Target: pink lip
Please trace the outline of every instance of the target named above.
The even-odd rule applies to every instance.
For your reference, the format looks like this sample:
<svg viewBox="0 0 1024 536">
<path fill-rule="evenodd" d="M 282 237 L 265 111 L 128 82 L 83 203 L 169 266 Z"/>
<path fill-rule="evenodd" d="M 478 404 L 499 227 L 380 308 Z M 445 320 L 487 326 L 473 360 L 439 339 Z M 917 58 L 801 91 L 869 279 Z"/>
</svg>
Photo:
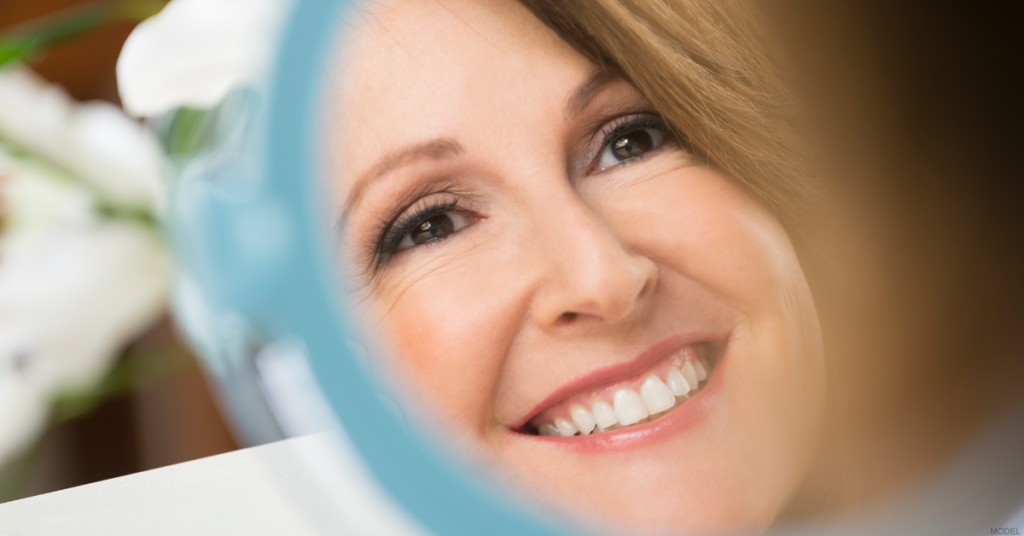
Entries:
<svg viewBox="0 0 1024 536">
<path fill-rule="evenodd" d="M 724 340 L 726 335 L 701 332 L 692 332 L 675 335 L 660 341 L 630 361 L 595 369 L 572 380 L 555 391 L 541 402 L 511 430 L 520 431 L 535 416 L 554 404 L 571 395 L 591 387 L 626 378 L 643 371 L 659 360 L 686 346 L 699 342 Z M 663 417 L 647 425 L 625 428 L 617 431 L 581 437 L 561 438 L 570 440 L 592 439 L 607 435 L 618 435 L 622 432 L 643 429 L 667 419 L 678 411 L 673 410 Z M 692 404 L 692 400 L 676 409 Z M 556 439 L 553 435 L 543 439 Z"/>
<path fill-rule="evenodd" d="M 726 360 L 724 354 L 713 371 L 705 388 L 686 402 L 670 411 L 662 417 L 646 424 L 585 436 L 564 437 L 558 436 L 529 436 L 533 439 L 550 442 L 560 447 L 582 451 L 597 451 L 620 450 L 647 445 L 691 427 L 701 421 L 710 413 L 719 392 L 723 374 L 722 367 Z"/>
</svg>

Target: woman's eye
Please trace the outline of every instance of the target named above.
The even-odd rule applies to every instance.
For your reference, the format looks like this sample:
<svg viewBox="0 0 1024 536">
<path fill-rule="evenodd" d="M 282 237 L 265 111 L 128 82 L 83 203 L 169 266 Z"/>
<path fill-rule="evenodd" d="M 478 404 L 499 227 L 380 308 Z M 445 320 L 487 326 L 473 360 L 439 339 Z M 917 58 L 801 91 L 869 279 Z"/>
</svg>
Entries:
<svg viewBox="0 0 1024 536">
<path fill-rule="evenodd" d="M 605 146 L 600 153 L 596 166 L 596 170 L 604 170 L 626 161 L 636 158 L 659 147 L 664 141 L 665 133 L 655 128 L 650 128 L 637 129 L 618 136 Z"/>
<path fill-rule="evenodd" d="M 448 212 L 431 216 L 414 225 L 411 230 L 404 237 L 397 250 L 404 250 L 430 241 L 442 239 L 453 233 L 465 228 L 469 223 L 469 217 L 453 212 Z"/>
</svg>

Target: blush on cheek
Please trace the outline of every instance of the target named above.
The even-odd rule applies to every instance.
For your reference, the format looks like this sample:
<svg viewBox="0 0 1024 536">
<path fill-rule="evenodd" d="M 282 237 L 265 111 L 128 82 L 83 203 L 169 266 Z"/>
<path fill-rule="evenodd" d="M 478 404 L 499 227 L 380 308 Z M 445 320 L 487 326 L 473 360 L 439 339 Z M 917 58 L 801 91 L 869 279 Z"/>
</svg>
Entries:
<svg viewBox="0 0 1024 536">
<path fill-rule="evenodd" d="M 427 399 L 426 411 L 441 411 L 444 419 L 478 431 L 488 419 L 495 388 L 506 351 L 518 325 L 516 313 L 518 307 L 513 289 L 501 283 L 500 273 L 473 262 L 459 261 L 459 265 L 422 279 L 406 289 L 392 307 L 384 321 L 386 334 L 397 348 L 398 365 L 416 386 L 419 395 Z M 413 403 L 423 402 L 417 398 Z"/>
<path fill-rule="evenodd" d="M 621 226 L 629 235 L 625 237 L 635 248 L 682 274 L 711 288 L 743 307 L 747 313 L 775 304 L 781 284 L 800 272 L 789 238 L 774 216 L 742 191 L 735 183 L 719 171 L 706 166 L 686 166 L 667 170 L 653 180 L 639 184 L 631 191 L 622 192 L 616 204 L 623 220 L 630 223 Z"/>
</svg>

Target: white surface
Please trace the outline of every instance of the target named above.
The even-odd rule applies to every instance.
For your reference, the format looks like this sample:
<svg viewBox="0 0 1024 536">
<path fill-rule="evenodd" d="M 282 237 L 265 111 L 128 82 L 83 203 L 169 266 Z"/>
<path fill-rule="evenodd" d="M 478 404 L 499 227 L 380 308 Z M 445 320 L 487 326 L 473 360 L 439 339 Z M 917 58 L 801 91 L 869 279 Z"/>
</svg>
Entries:
<svg viewBox="0 0 1024 536">
<path fill-rule="evenodd" d="M 333 432 L 288 440 L 38 496 L 0 505 L 0 534 L 7 536 L 52 535 L 278 535 L 301 536 L 323 534 L 426 535 L 379 489 L 342 434 Z"/>
</svg>

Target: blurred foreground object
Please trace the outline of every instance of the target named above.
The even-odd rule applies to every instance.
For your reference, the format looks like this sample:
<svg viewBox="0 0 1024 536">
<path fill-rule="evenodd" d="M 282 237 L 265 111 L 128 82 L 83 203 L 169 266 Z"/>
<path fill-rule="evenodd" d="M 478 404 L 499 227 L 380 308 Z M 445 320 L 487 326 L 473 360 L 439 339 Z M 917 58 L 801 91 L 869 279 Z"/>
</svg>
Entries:
<svg viewBox="0 0 1024 536">
<path fill-rule="evenodd" d="M 224 249 L 252 246 L 265 249 L 286 240 L 287 229 L 273 213 L 252 214 L 248 224 L 230 229 L 218 229 L 209 216 L 237 205 L 236 201 L 250 194 L 264 178 L 259 151 L 266 97 L 265 84 L 279 36 L 292 4 L 291 0 L 172 0 L 160 13 L 138 25 L 126 41 L 117 64 L 119 94 L 128 113 L 145 119 L 160 139 L 172 167 L 167 221 L 175 252 L 181 260 L 174 287 L 172 305 L 177 323 L 216 384 L 221 407 L 230 412 L 236 433 L 247 445 L 258 445 L 294 435 L 329 429 L 334 424 L 291 426 L 281 423 L 282 406 L 267 398 L 285 376 L 305 384 L 313 381 L 306 370 L 302 346 L 270 342 L 237 311 L 225 309 L 219 299 L 199 291 L 216 271 L 198 243 L 215 242 Z M 240 281 L 260 275 L 272 258 L 229 268 L 231 280 L 204 286 L 228 293 Z M 225 207 L 211 208 L 211 198 L 226 202 Z M 309 422 L 308 412 L 302 411 L 301 421 Z"/>
<path fill-rule="evenodd" d="M 80 104 L 17 63 L 9 63 L 0 70 L 0 198 L 4 223 L 0 237 L 0 466 L 25 447 L 45 428 L 49 402 L 86 393 L 105 377 L 124 346 L 151 326 L 165 309 L 172 265 L 155 225 L 165 197 L 161 178 L 165 163 L 158 145 L 149 133 L 111 104 L 100 102 Z"/>
<path fill-rule="evenodd" d="M 807 518 L 827 513 L 853 515 L 888 504 L 923 483 L 989 423 L 1021 402 L 1020 380 L 1024 375 L 1024 228 L 1024 130 L 1024 33 L 1024 10 L 1019 3 L 1002 3 L 837 1 L 790 0 L 772 5 L 776 27 L 797 60 L 815 137 L 823 151 L 835 212 L 842 282 L 830 286 L 828 299 L 815 298 L 833 331 L 830 388 L 835 408 L 827 460 L 796 512 Z M 979 504 L 1020 498 L 975 488 L 968 495 Z M 1011 476 L 1024 466 L 1020 454 L 997 460 Z M 958 507 L 965 515 L 976 507 L 966 500 Z"/>
<path fill-rule="evenodd" d="M 277 36 L 286 17 L 291 0 L 172 0 L 160 13 L 138 25 L 126 41 L 118 62 L 117 70 L 119 91 L 126 111 L 136 117 L 157 117 L 180 107 L 210 108 L 220 103 L 231 90 L 241 87 L 261 85 L 274 54 Z"/>
</svg>

